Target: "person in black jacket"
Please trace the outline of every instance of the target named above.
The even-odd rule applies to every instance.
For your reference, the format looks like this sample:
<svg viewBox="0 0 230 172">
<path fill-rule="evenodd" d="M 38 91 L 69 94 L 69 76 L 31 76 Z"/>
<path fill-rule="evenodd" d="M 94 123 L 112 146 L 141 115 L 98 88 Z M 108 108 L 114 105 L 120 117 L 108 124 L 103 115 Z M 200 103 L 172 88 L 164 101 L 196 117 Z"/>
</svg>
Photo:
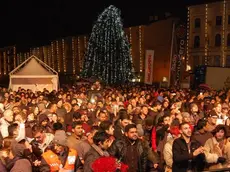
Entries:
<svg viewBox="0 0 230 172">
<path fill-rule="evenodd" d="M 205 161 L 204 149 L 200 144 L 199 142 L 191 140 L 192 131 L 191 126 L 187 123 L 181 123 L 180 126 L 181 137 L 177 139 L 173 142 L 173 149 L 172 147 L 173 155 L 173 161 L 172 172 L 179 172 L 198 171 L 202 171 L 204 167 Z"/>
<path fill-rule="evenodd" d="M 151 171 L 147 169 L 147 165 L 148 161 L 152 163 L 155 170 L 158 166 L 159 159 L 157 155 L 153 153 L 147 142 L 142 140 L 138 139 L 137 129 L 135 124 L 128 124 L 125 128 L 125 137 L 121 140 L 115 140 L 111 146 L 108 150 L 109 154 L 115 157 L 121 161 L 129 166 L 128 172 L 142 172 Z"/>
</svg>

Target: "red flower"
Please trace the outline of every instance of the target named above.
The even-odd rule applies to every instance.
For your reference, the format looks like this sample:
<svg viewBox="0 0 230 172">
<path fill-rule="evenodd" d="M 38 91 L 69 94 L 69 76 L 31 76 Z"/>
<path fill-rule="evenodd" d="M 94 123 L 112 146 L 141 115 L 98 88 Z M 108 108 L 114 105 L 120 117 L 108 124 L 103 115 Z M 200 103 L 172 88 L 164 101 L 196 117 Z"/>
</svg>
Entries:
<svg viewBox="0 0 230 172">
<path fill-rule="evenodd" d="M 92 167 L 93 171 L 96 172 L 116 172 L 117 169 L 120 169 L 121 172 L 127 172 L 128 168 L 128 166 L 123 163 L 118 162 L 116 158 L 112 157 L 101 157 L 99 158 L 93 162 Z"/>
</svg>

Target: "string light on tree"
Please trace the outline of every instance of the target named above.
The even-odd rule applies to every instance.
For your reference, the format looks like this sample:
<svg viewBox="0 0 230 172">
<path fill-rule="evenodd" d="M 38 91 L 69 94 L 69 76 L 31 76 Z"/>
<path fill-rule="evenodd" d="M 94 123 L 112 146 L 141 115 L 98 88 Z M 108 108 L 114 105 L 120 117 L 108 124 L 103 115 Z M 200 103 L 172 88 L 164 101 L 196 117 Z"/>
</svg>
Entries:
<svg viewBox="0 0 230 172">
<path fill-rule="evenodd" d="M 124 32 L 123 27 L 120 16 L 120 12 L 115 6 L 110 6 L 104 10 L 99 16 L 97 21 L 93 27 L 91 35 L 89 40 L 83 69 L 82 76 L 88 78 L 92 76 L 97 77 L 102 80 L 106 83 L 109 84 L 124 83 L 132 79 L 133 75 L 132 57 L 130 55 L 130 48 L 127 37 L 126 37 Z"/>
</svg>

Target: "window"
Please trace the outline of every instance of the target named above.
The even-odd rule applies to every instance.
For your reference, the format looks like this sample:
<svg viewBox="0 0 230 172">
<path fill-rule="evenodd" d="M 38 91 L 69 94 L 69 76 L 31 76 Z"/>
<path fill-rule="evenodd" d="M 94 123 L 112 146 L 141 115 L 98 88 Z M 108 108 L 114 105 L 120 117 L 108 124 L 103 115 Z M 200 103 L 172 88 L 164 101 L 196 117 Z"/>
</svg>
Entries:
<svg viewBox="0 0 230 172">
<path fill-rule="evenodd" d="M 221 59 L 219 55 L 217 56 L 215 56 L 214 59 L 214 66 L 219 67 L 221 66 Z"/>
<path fill-rule="evenodd" d="M 230 46 L 230 32 L 227 36 L 227 46 Z"/>
<path fill-rule="evenodd" d="M 200 46 L 200 37 L 199 36 L 195 36 L 194 39 L 194 48 L 199 48 Z"/>
<path fill-rule="evenodd" d="M 200 28 L 201 21 L 200 18 L 196 18 L 195 21 L 195 28 Z"/>
<path fill-rule="evenodd" d="M 221 26 L 222 24 L 222 16 L 216 16 L 216 26 Z"/>
<path fill-rule="evenodd" d="M 215 39 L 215 46 L 219 47 L 220 45 L 221 47 L 221 35 L 220 34 L 216 34 Z"/>
<path fill-rule="evenodd" d="M 226 66 L 225 64 L 226 67 L 230 67 L 230 55 L 227 55 L 226 58 Z"/>
</svg>

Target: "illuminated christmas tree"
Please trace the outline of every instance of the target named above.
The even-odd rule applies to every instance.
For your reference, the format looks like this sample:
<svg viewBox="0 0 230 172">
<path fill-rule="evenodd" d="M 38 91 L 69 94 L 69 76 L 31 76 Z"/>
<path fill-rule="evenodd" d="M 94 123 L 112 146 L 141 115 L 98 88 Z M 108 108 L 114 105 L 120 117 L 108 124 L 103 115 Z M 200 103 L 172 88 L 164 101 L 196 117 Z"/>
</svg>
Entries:
<svg viewBox="0 0 230 172">
<path fill-rule="evenodd" d="M 113 6 L 109 6 L 109 7 L 105 9 L 96 22 L 93 27 L 91 35 L 89 40 L 86 54 L 84 64 L 82 75 L 85 79 L 93 76 L 98 78 L 108 84 L 113 84 L 124 83 L 128 81 L 133 78 L 133 73 L 132 58 L 130 54 L 130 48 L 127 37 L 126 37 L 123 29 L 123 25 L 121 21 L 120 12 L 117 8 Z"/>
</svg>

